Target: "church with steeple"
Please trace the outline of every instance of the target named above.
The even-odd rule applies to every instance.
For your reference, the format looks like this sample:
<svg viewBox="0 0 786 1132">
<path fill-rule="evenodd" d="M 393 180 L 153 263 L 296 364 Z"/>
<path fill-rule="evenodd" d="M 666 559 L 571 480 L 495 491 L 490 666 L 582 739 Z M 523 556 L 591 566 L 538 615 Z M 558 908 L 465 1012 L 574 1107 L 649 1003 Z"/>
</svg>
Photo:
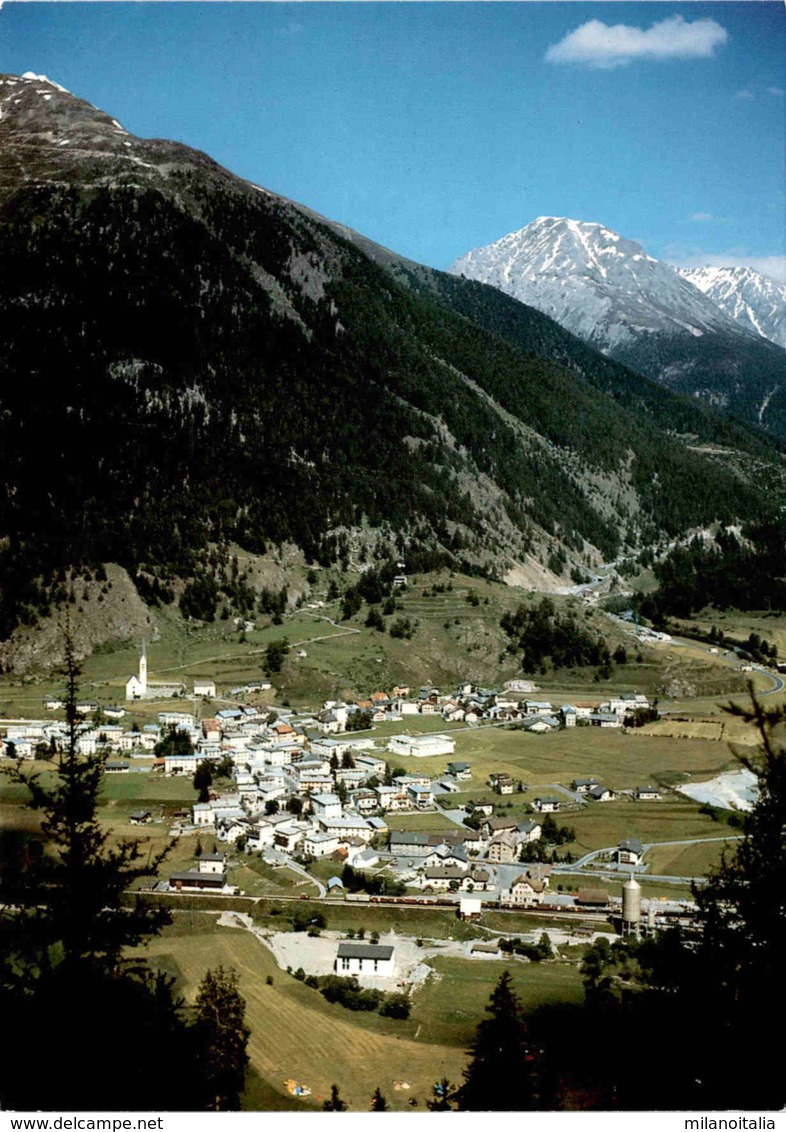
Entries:
<svg viewBox="0 0 786 1132">
<path fill-rule="evenodd" d="M 125 688 L 126 690 L 125 696 L 126 700 L 132 700 L 146 698 L 148 694 L 147 673 L 147 663 L 146 642 L 143 638 L 140 655 L 138 676 L 132 675 L 126 682 Z"/>
<path fill-rule="evenodd" d="M 175 681 L 162 682 L 156 681 L 148 681 L 146 640 L 142 639 L 138 673 L 129 677 L 125 685 L 125 697 L 127 701 L 142 699 L 165 699 L 183 696 L 186 690 L 184 683 Z"/>
</svg>

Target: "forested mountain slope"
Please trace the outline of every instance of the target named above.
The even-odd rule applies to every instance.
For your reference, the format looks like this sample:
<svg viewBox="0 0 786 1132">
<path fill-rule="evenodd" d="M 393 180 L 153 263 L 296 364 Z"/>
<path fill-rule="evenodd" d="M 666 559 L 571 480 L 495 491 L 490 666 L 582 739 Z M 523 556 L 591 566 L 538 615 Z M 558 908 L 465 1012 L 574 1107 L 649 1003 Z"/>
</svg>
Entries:
<svg viewBox="0 0 786 1132">
<path fill-rule="evenodd" d="M 323 562 L 338 557 L 347 530 L 375 530 L 380 553 L 415 545 L 443 550 L 471 566 L 502 574 L 516 562 L 562 545 L 577 562 L 616 554 L 622 544 L 767 510 L 768 503 L 744 460 L 733 470 L 695 452 L 669 433 L 683 430 L 750 451 L 755 441 L 647 387 L 616 389 L 592 359 L 538 357 L 548 320 L 528 335 L 465 308 L 469 301 L 395 275 L 350 238 L 291 202 L 234 176 L 203 154 L 176 143 L 135 138 L 107 115 L 40 77 L 0 76 L 0 475 L 5 489 L 0 510 L 0 635 L 51 604 L 51 576 L 68 563 L 110 561 L 165 577 L 190 575 L 206 545 L 231 539 L 254 551 L 287 540 Z M 654 397 L 670 407 L 660 425 Z M 763 458 L 778 464 L 779 453 L 764 447 Z"/>
</svg>

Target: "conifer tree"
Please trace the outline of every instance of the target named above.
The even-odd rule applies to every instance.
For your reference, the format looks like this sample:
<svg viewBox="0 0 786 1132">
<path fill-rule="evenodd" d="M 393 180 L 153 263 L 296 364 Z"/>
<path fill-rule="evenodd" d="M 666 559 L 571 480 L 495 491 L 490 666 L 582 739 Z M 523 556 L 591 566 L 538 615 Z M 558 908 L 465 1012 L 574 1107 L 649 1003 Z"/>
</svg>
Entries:
<svg viewBox="0 0 786 1132">
<path fill-rule="evenodd" d="M 373 1095 L 371 1107 L 371 1111 L 378 1112 L 388 1111 L 389 1107 L 385 1097 L 383 1095 L 379 1086 L 378 1086 Z"/>
<path fill-rule="evenodd" d="M 239 990 L 239 977 L 236 970 L 220 967 L 207 971 L 200 985 L 196 1000 L 196 1020 L 195 1025 L 201 1086 L 206 1094 L 206 1107 L 218 1111 L 233 1111 L 239 1109 L 248 1063 L 247 1045 L 250 1032 L 245 1023 L 245 1000 Z"/>
<path fill-rule="evenodd" d="M 143 855 L 136 841 L 113 842 L 97 817 L 105 756 L 77 753 L 77 684 L 79 672 L 69 627 L 65 644 L 67 741 L 55 775 L 18 767 L 10 772 L 14 780 L 28 789 L 32 806 L 41 813 L 39 851 L 16 876 L 12 903 L 7 890 L 0 914 L 4 945 L 0 967 L 0 1010 L 7 1033 L 13 1037 L 0 1064 L 0 1104 L 4 1108 L 51 1110 L 86 1109 L 177 1110 L 192 1107 L 185 1084 L 192 1071 L 189 1034 L 179 1004 L 172 997 L 172 981 L 151 971 L 142 960 L 125 958 L 128 950 L 158 931 L 170 918 L 165 910 L 125 899 L 130 884 L 139 877 L 154 874 L 165 854 Z M 45 1071 L 31 1054 L 44 1035 L 67 1030 L 68 1040 L 58 1043 L 57 1056 L 49 1059 Z M 165 1043 L 171 1071 L 166 1075 L 150 1074 L 148 1049 L 152 1041 Z M 122 1024 L 124 1054 L 118 1059 L 115 1043 L 107 1039 Z"/>
<path fill-rule="evenodd" d="M 453 1111 L 453 1102 L 456 1096 L 456 1090 L 447 1077 L 443 1077 L 439 1082 L 434 1085 L 433 1096 L 427 1103 L 427 1108 L 431 1111 Z"/>
<path fill-rule="evenodd" d="M 347 1111 L 348 1106 L 341 1098 L 339 1092 L 339 1088 L 335 1083 L 331 1087 L 331 1095 L 329 1099 L 323 1102 L 323 1111 L 342 1112 Z"/>
<path fill-rule="evenodd" d="M 472 1059 L 464 1072 L 464 1083 L 456 1093 L 459 1110 L 482 1111 L 521 1111 L 535 1108 L 537 1099 L 534 1075 L 534 1055 L 528 1041 L 527 1027 L 524 1021 L 520 1002 L 512 988 L 510 971 L 504 971 L 493 992 L 486 1009 L 490 1016 L 480 1022 L 470 1051 Z"/>
<path fill-rule="evenodd" d="M 616 1108 L 650 1107 L 638 1086 L 636 1068 L 645 1062 L 662 1084 L 658 1097 L 664 1109 L 782 1109 L 786 1103 L 779 1042 L 773 1041 L 767 1018 L 779 1019 L 786 1007 L 786 975 L 782 964 L 786 948 L 786 749 L 783 745 L 786 706 L 767 710 L 753 698 L 751 708 L 733 706 L 726 710 L 757 727 L 762 744 L 756 753 L 740 761 L 757 776 L 758 798 L 745 818 L 743 837 L 710 875 L 707 885 L 693 890 L 698 912 L 695 926 L 683 932 L 663 929 L 654 940 L 626 940 L 602 951 L 595 947 L 587 973 L 592 1026 L 601 1048 L 620 1033 L 636 1033 L 637 1043 L 620 1046 L 613 1061 L 597 1067 Z M 702 1029 L 700 1042 L 691 1026 L 679 1026 L 680 1019 L 695 1019 Z"/>
<path fill-rule="evenodd" d="M 75 658 L 71 632 L 67 629 L 65 642 L 66 712 L 67 742 L 59 762 L 54 784 L 46 775 L 17 766 L 11 776 L 30 791 L 30 807 L 42 813 L 41 832 L 51 850 L 42 856 L 37 868 L 26 879 L 32 896 L 45 893 L 45 901 L 31 899 L 13 916 L 14 933 L 24 947 L 29 970 L 35 969 L 44 951 L 57 946 L 64 964 L 89 964 L 112 975 L 119 969 L 123 950 L 156 933 L 171 918 L 164 909 L 124 901 L 124 894 L 135 879 L 154 875 L 165 854 L 143 854 L 137 840 L 112 841 L 97 817 L 106 756 L 102 754 L 80 755 L 76 746 L 80 719 L 77 709 L 79 667 Z"/>
<path fill-rule="evenodd" d="M 702 930 L 695 965 L 687 989 L 692 998 L 701 993 L 703 1016 L 712 1015 L 711 1053 L 700 1076 L 703 1091 L 722 1107 L 782 1108 L 786 1103 L 786 1094 L 778 1045 L 763 1023 L 766 1017 L 781 1018 L 786 1007 L 786 973 L 783 966 L 786 953 L 786 748 L 783 744 L 786 706 L 767 710 L 752 696 L 752 708 L 733 706 L 727 710 L 758 728 L 761 743 L 756 756 L 740 758 L 744 766 L 757 776 L 757 800 L 744 820 L 744 836 L 730 855 L 726 855 L 706 886 L 695 893 Z"/>
</svg>

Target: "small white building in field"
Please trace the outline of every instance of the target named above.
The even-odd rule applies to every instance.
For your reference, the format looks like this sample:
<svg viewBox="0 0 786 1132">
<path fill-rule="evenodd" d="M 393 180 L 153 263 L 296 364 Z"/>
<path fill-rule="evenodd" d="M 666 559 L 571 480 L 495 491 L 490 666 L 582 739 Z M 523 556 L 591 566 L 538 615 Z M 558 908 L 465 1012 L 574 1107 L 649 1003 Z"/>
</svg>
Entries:
<svg viewBox="0 0 786 1132">
<path fill-rule="evenodd" d="M 392 977 L 395 972 L 395 955 L 393 946 L 348 942 L 343 942 L 339 945 L 334 967 L 335 973 L 344 976 L 361 976 Z"/>
<path fill-rule="evenodd" d="M 216 687 L 215 682 L 212 678 L 204 677 L 194 677 L 194 696 L 215 698 L 216 694 Z"/>
<path fill-rule="evenodd" d="M 207 853 L 200 856 L 197 860 L 197 871 L 202 874 L 223 874 L 225 871 L 225 866 L 226 858 L 224 854 L 212 853 Z"/>
<path fill-rule="evenodd" d="M 455 749 L 455 740 L 444 734 L 420 734 L 415 736 L 401 735 L 391 737 L 388 746 L 390 752 L 401 756 L 428 757 L 453 754 Z"/>
</svg>

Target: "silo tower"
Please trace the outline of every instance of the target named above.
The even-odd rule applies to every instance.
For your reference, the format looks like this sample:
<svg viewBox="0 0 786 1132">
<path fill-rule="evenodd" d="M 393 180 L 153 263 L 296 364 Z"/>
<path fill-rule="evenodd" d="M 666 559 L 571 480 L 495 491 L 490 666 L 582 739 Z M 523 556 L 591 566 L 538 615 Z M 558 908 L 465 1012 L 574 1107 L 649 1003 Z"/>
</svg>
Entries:
<svg viewBox="0 0 786 1132">
<path fill-rule="evenodd" d="M 632 875 L 623 887 L 622 902 L 622 935 L 633 934 L 639 936 L 641 915 L 641 886 Z"/>
</svg>

